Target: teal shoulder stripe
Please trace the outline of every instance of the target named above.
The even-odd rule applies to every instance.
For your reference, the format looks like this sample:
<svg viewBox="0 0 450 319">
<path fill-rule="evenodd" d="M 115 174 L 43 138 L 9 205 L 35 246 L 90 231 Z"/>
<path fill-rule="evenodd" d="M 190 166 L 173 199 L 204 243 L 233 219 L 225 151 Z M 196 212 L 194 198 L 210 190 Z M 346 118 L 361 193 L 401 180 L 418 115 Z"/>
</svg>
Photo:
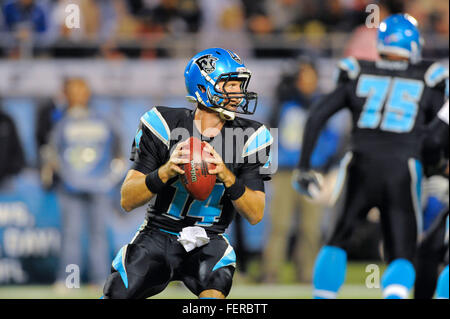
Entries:
<svg viewBox="0 0 450 319">
<path fill-rule="evenodd" d="M 143 133 L 141 129 L 139 129 L 135 137 L 135 140 L 136 148 L 139 149 L 139 146 L 141 138 Z"/>
<path fill-rule="evenodd" d="M 128 288 L 128 280 L 125 265 L 125 257 L 126 253 L 127 245 L 124 245 L 119 251 L 112 263 L 113 268 L 117 270 L 119 273 L 123 281 L 126 288 Z"/>
<path fill-rule="evenodd" d="M 437 84 L 449 77 L 449 73 L 447 68 L 446 68 L 441 64 L 437 62 L 432 65 L 429 68 L 425 74 L 425 80 L 428 86 L 433 87 Z"/>
<path fill-rule="evenodd" d="M 345 71 L 348 73 L 350 78 L 354 79 L 359 75 L 360 71 L 360 67 L 358 62 L 355 58 L 351 57 L 347 57 L 349 58 L 341 59 L 338 64 L 339 68 Z"/>
<path fill-rule="evenodd" d="M 242 157 L 245 157 L 255 153 L 264 148 L 272 144 L 273 142 L 273 138 L 268 129 L 263 125 L 255 132 L 251 135 L 244 146 Z"/>
<path fill-rule="evenodd" d="M 170 130 L 167 123 L 163 117 L 155 107 L 153 109 L 144 114 L 141 118 L 142 123 L 151 130 L 153 134 L 157 136 L 168 148 L 170 144 Z"/>
</svg>

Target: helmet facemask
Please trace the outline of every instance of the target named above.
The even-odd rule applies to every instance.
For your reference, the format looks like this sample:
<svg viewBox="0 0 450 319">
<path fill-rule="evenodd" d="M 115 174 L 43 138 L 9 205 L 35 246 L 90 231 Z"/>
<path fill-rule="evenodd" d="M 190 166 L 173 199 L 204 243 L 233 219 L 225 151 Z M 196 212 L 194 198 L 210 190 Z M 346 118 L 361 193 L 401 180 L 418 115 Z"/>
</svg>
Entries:
<svg viewBox="0 0 450 319">
<path fill-rule="evenodd" d="M 251 74 L 248 70 L 241 72 L 230 72 L 221 74 L 217 79 L 213 87 L 214 91 L 213 93 L 208 87 L 206 91 L 208 99 L 214 108 L 219 108 L 231 112 L 250 115 L 255 113 L 257 104 L 257 94 L 254 92 L 248 92 L 247 89 L 251 78 Z M 229 81 L 240 81 L 240 92 L 227 92 L 226 88 Z M 233 101 L 231 100 L 239 100 L 238 104 L 231 106 L 236 108 L 232 110 L 226 107 Z M 218 86 L 222 81 L 223 83 L 222 87 Z"/>
</svg>

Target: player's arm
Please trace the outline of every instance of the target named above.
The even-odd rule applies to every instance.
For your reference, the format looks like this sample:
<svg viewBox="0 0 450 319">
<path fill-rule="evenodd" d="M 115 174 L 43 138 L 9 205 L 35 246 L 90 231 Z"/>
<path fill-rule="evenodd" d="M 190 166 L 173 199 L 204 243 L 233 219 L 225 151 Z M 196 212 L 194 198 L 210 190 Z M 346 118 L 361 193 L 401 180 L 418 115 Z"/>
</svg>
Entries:
<svg viewBox="0 0 450 319">
<path fill-rule="evenodd" d="M 435 119 L 430 123 L 429 128 L 429 137 L 433 143 L 442 147 L 448 147 L 449 133 L 449 101 L 447 101 L 438 113 Z"/>
<path fill-rule="evenodd" d="M 330 93 L 321 98 L 312 105 L 304 129 L 304 133 L 302 143 L 302 152 L 297 167 L 293 175 L 293 186 L 298 192 L 311 197 L 315 197 L 310 186 L 314 185 L 314 191 L 318 194 L 320 188 L 319 181 L 320 176 L 311 170 L 310 164 L 310 160 L 320 134 L 329 119 L 336 113 L 348 105 L 348 98 L 351 87 L 351 81 L 355 80 L 359 74 L 360 68 L 358 61 L 351 57 L 341 60 L 338 64 L 338 71 L 336 79 L 336 88 Z"/>
<path fill-rule="evenodd" d="M 157 192 L 156 190 L 166 184 L 168 180 L 180 174 L 184 174 L 184 171 L 177 165 L 188 163 L 189 161 L 189 150 L 181 148 L 189 142 L 186 140 L 185 142 L 179 143 L 167 162 L 163 165 L 147 174 L 135 169 L 130 169 L 121 188 L 121 205 L 124 210 L 128 212 L 147 203 Z"/>
<path fill-rule="evenodd" d="M 185 172 L 177 165 L 186 163 L 187 159 L 185 154 L 188 150 L 180 150 L 185 144 L 180 142 L 169 157 L 170 134 L 167 123 L 156 107 L 143 115 L 140 120 L 140 124 L 133 142 L 130 160 L 134 162 L 121 187 L 121 206 L 126 211 L 130 211 L 148 202 L 154 195 L 159 193 L 165 186 L 168 180 Z"/>
<path fill-rule="evenodd" d="M 124 210 L 128 212 L 138 207 L 143 205 L 151 199 L 154 195 L 147 187 L 145 183 L 146 175 L 139 171 L 130 168 L 122 185 L 121 190 L 121 206 Z"/>
<path fill-rule="evenodd" d="M 322 130 L 331 116 L 346 106 L 347 87 L 343 84 L 338 86 L 335 90 L 328 94 L 312 105 L 304 130 L 301 155 L 298 167 L 302 170 L 310 170 L 310 159 L 319 136 Z"/>
<path fill-rule="evenodd" d="M 236 210 L 253 225 L 259 223 L 262 219 L 264 215 L 265 201 L 265 192 L 258 190 L 253 190 L 245 185 L 243 180 L 239 179 L 227 168 L 219 154 L 208 144 L 206 142 L 205 150 L 211 153 L 214 156 L 211 158 L 207 158 L 206 161 L 215 164 L 216 168 L 209 170 L 209 173 L 217 175 L 218 179 L 222 181 L 231 200 Z"/>
<path fill-rule="evenodd" d="M 449 76 L 448 69 L 442 65 L 440 63 L 436 62 L 428 68 L 428 69 L 425 73 L 424 79 L 426 86 L 427 90 L 426 99 L 425 105 L 426 105 L 425 113 L 426 117 L 426 123 L 430 123 L 433 119 L 434 120 L 438 112 L 441 110 L 442 106 L 449 97 Z"/>
<path fill-rule="evenodd" d="M 320 188 L 320 176 L 311 170 L 310 163 L 310 159 L 321 131 L 326 124 L 329 118 L 342 108 L 346 106 L 346 98 L 347 94 L 345 85 L 340 85 L 332 92 L 324 97 L 313 105 L 305 126 L 302 146 L 302 150 L 298 166 L 293 175 L 293 187 L 300 193 L 311 197 L 315 197 L 318 195 Z"/>
<path fill-rule="evenodd" d="M 248 220 L 250 224 L 254 225 L 260 222 L 264 216 L 265 200 L 265 193 L 261 191 L 253 190 L 243 184 L 244 193 L 236 199 L 232 200 L 232 202 L 236 210 L 244 217 Z M 233 187 L 240 187 L 236 183 L 236 176 L 223 165 L 224 171 L 222 171 L 222 176 L 223 174 L 225 188 L 229 190 Z"/>
<path fill-rule="evenodd" d="M 425 170 L 427 176 L 442 172 L 446 168 L 448 168 L 449 138 L 449 102 L 447 101 L 438 113 L 434 120 L 428 125 L 426 139 L 425 137 L 422 153 Z"/>
<path fill-rule="evenodd" d="M 425 111 L 427 128 L 422 150 L 422 157 L 426 175 L 435 174 L 441 170 L 440 166 L 444 165 L 443 158 L 448 156 L 448 80 L 448 69 L 443 66 L 439 63 L 435 63 L 426 71 L 424 79 L 428 89 L 425 102 L 426 107 Z"/>
</svg>

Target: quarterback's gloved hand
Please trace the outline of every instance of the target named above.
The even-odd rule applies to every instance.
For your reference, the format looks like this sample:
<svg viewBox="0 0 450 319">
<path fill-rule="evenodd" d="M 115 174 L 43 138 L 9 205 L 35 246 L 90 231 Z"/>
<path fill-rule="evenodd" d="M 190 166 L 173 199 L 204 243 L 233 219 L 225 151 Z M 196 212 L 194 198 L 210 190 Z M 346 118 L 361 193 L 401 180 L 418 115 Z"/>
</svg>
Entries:
<svg viewBox="0 0 450 319">
<path fill-rule="evenodd" d="M 322 176 L 319 174 L 311 170 L 307 171 L 301 171 L 297 169 L 293 171 L 292 181 L 292 185 L 295 190 L 301 194 L 305 195 L 313 199 L 318 197 L 320 193 L 322 180 Z"/>
</svg>

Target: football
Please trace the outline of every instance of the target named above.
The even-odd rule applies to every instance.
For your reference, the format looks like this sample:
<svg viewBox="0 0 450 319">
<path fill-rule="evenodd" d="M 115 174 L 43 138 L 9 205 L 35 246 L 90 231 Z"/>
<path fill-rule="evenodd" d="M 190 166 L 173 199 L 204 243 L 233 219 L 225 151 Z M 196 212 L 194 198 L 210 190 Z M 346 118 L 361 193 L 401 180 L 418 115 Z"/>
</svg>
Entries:
<svg viewBox="0 0 450 319">
<path fill-rule="evenodd" d="M 216 182 L 216 175 L 210 175 L 207 170 L 215 168 L 215 164 L 209 163 L 204 160 L 206 156 L 213 156 L 207 152 L 202 152 L 205 145 L 202 141 L 194 137 L 190 137 L 188 146 L 190 151 L 189 159 L 189 163 L 180 165 L 180 166 L 185 172 L 185 174 L 179 176 L 182 184 L 191 196 L 198 201 L 203 201 L 207 199 L 211 193 Z"/>
</svg>

